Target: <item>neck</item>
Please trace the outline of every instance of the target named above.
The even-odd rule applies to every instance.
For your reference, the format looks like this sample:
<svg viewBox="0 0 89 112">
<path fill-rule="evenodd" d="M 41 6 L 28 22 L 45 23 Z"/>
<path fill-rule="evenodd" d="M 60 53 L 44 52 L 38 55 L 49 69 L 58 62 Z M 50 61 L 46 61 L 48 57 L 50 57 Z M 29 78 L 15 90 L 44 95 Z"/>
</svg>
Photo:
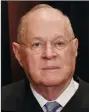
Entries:
<svg viewBox="0 0 89 112">
<path fill-rule="evenodd" d="M 68 86 L 71 80 L 67 81 L 64 85 L 64 83 L 59 85 L 53 86 L 48 87 L 43 85 L 36 85 L 36 87 L 33 83 L 32 86 L 35 90 L 35 91 L 45 98 L 47 100 L 51 101 L 57 99 L 64 91 Z"/>
</svg>

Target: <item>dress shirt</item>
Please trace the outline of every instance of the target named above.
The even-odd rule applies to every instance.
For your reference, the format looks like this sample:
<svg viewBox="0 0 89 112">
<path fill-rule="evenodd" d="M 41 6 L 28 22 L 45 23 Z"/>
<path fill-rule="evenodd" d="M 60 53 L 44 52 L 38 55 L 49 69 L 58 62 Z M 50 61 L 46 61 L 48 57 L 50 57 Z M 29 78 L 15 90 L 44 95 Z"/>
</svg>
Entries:
<svg viewBox="0 0 89 112">
<path fill-rule="evenodd" d="M 75 81 L 74 81 L 73 77 L 69 85 L 68 86 L 60 96 L 56 99 L 54 100 L 57 102 L 62 106 L 55 112 L 60 112 L 63 108 L 68 102 L 75 93 L 77 90 L 79 86 L 79 84 Z M 46 112 L 46 110 L 44 106 L 47 102 L 51 102 L 47 100 L 45 98 L 35 91 L 31 84 L 30 85 L 31 89 L 33 94 L 37 100 L 44 112 Z M 50 101 L 52 102 L 54 101 Z"/>
</svg>

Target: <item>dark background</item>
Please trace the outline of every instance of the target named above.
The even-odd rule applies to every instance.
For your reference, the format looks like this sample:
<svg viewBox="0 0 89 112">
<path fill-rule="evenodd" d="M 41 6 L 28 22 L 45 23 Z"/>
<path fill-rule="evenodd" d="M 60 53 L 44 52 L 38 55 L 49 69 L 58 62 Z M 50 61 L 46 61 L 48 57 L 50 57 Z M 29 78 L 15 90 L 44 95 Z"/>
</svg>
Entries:
<svg viewBox="0 0 89 112">
<path fill-rule="evenodd" d="M 42 3 L 46 3 L 53 6 L 54 7 L 59 9 L 65 13 L 63 14 L 65 14 L 70 18 L 75 35 L 77 36 L 79 40 L 79 44 L 78 55 L 77 61 L 75 74 L 79 76 L 82 79 L 88 82 L 89 82 L 89 61 L 88 63 L 89 57 L 88 59 L 89 55 L 89 3 L 88 1 L 84 2 L 86 1 L 79 2 L 75 1 L 76 2 L 70 1 L 56 1 L 58 2 L 54 1 L 36 2 L 29 1 L 25 2 L 19 1 L 15 2 L 1 1 L 1 83 L 3 87 L 5 85 L 21 79 L 24 77 L 24 72 L 20 67 L 13 55 L 12 50 L 11 43 L 16 40 L 18 22 L 21 16 L 27 12 L 28 11 L 36 4 Z"/>
</svg>

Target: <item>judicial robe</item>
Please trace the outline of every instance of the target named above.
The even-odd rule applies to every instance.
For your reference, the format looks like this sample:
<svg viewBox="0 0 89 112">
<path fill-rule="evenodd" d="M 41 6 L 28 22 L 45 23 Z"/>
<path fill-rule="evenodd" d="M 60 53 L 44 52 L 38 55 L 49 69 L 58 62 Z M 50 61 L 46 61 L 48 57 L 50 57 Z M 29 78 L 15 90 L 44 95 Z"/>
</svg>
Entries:
<svg viewBox="0 0 89 112">
<path fill-rule="evenodd" d="M 1 94 L 1 108 L 2 112 L 43 112 L 43 111 L 33 94 L 31 90 L 29 85 L 29 81 L 26 79 L 24 79 L 22 80 L 12 84 L 10 84 L 6 86 L 2 87 Z M 78 84 L 79 82 L 79 87 L 75 94 L 73 96 L 65 106 L 62 110 L 61 112 L 89 112 L 89 84 L 79 78 L 77 78 Z"/>
</svg>

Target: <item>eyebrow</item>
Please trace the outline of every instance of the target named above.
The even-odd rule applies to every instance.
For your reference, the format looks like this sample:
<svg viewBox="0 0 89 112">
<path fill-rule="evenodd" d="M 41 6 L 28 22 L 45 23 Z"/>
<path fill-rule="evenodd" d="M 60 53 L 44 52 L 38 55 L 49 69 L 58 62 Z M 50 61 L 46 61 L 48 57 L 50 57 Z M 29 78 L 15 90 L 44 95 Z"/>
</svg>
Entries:
<svg viewBox="0 0 89 112">
<path fill-rule="evenodd" d="M 43 41 L 45 40 L 41 37 L 32 37 L 31 41 L 32 40 L 38 40 Z"/>
<path fill-rule="evenodd" d="M 55 37 L 52 37 L 54 38 L 50 41 L 54 41 L 58 39 L 62 39 L 65 40 L 63 39 L 68 40 L 66 39 L 65 39 L 63 35 L 59 35 Z M 32 39 L 30 40 L 35 41 L 36 40 L 45 41 L 44 38 L 40 37 L 32 37 Z"/>
<path fill-rule="evenodd" d="M 57 37 L 53 39 L 54 41 L 60 39 L 67 41 L 66 40 L 64 37 L 65 36 L 59 35 L 61 36 L 55 36 Z"/>
</svg>

